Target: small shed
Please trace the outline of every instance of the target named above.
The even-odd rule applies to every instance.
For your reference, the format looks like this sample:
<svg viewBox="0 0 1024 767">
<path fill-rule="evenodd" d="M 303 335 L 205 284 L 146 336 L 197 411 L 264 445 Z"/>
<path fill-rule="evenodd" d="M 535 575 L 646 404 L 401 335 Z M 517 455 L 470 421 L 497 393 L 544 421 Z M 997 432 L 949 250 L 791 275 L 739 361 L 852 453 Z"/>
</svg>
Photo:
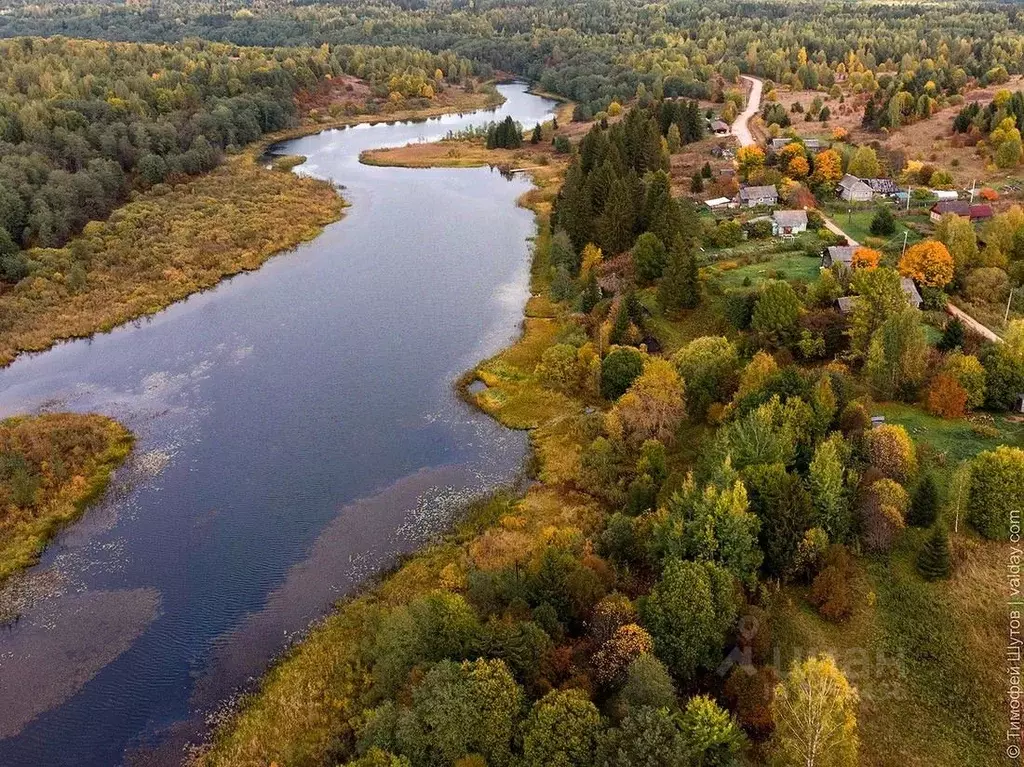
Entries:
<svg viewBox="0 0 1024 767">
<path fill-rule="evenodd" d="M 716 209 L 726 207 L 731 204 L 731 200 L 726 197 L 718 197 L 704 201 L 706 206 L 711 209 Z"/>
<path fill-rule="evenodd" d="M 716 135 L 722 136 L 730 134 L 730 125 L 719 119 L 715 119 L 710 122 L 710 130 Z"/>
<path fill-rule="evenodd" d="M 911 278 L 905 277 L 901 279 L 901 286 L 908 299 L 911 306 L 919 309 L 923 300 L 914 282 Z"/>
<path fill-rule="evenodd" d="M 853 310 L 857 296 L 844 296 L 846 297 L 841 297 L 836 300 L 837 309 L 839 310 L 840 314 L 847 315 Z"/>
<path fill-rule="evenodd" d="M 992 217 L 994 213 L 992 206 L 987 204 L 971 204 L 970 209 L 969 216 L 972 222 L 986 220 Z"/>
<path fill-rule="evenodd" d="M 821 266 L 826 269 L 831 267 L 835 264 L 841 264 L 848 268 L 852 268 L 852 259 L 856 248 L 852 246 L 829 246 L 823 251 Z"/>
</svg>

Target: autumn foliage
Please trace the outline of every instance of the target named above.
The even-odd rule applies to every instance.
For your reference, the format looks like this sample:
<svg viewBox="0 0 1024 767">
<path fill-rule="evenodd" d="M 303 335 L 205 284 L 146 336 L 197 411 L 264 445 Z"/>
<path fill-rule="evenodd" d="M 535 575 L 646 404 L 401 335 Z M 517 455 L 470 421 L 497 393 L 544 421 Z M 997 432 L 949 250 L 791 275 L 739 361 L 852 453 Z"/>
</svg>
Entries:
<svg viewBox="0 0 1024 767">
<path fill-rule="evenodd" d="M 851 265 L 853 269 L 871 269 L 875 268 L 879 265 L 882 255 L 881 251 L 866 247 L 858 247 L 853 253 Z"/>
<path fill-rule="evenodd" d="M 952 375 L 945 373 L 939 373 L 932 382 L 927 395 L 927 405 L 930 412 L 944 418 L 960 418 L 964 416 L 967 407 L 968 393 Z"/>
<path fill-rule="evenodd" d="M 902 276 L 911 278 L 920 284 L 928 287 L 943 288 L 952 281 L 954 273 L 954 262 L 952 256 L 946 246 L 940 242 L 933 240 L 928 240 L 909 247 L 899 264 L 899 270 Z"/>
</svg>

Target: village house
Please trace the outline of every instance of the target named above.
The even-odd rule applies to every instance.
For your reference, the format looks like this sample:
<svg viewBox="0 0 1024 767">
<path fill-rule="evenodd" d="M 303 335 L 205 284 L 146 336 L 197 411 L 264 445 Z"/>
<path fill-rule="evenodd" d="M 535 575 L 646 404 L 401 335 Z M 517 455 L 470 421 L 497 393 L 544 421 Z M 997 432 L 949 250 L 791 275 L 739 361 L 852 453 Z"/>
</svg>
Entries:
<svg viewBox="0 0 1024 767">
<path fill-rule="evenodd" d="M 908 299 L 908 303 L 915 309 L 919 309 L 923 300 L 912 279 L 908 278 L 901 278 L 901 286 Z M 850 313 L 854 308 L 857 298 L 856 296 L 845 296 L 837 299 L 836 304 L 840 313 L 845 315 Z"/>
<path fill-rule="evenodd" d="M 744 206 L 752 208 L 760 205 L 769 206 L 774 206 L 778 204 L 778 193 L 775 185 L 766 185 L 764 186 L 746 186 L 741 189 L 739 193 L 739 200 Z"/>
<path fill-rule="evenodd" d="M 901 280 L 901 286 L 907 296 L 910 305 L 914 308 L 919 309 L 923 300 L 915 284 L 911 278 L 903 277 Z"/>
<path fill-rule="evenodd" d="M 973 222 L 977 221 L 986 220 L 992 217 L 994 212 L 992 207 L 987 204 L 972 204 L 966 201 L 956 200 L 939 201 L 930 208 L 929 215 L 931 221 L 938 223 L 944 215 L 952 213 L 963 218 L 967 218 Z"/>
<path fill-rule="evenodd" d="M 801 139 L 797 137 L 779 137 L 771 139 L 769 147 L 772 151 L 777 152 L 790 143 L 801 143 L 808 152 L 815 152 L 819 151 L 827 146 L 825 143 L 818 139 L 811 138 Z"/>
<path fill-rule="evenodd" d="M 851 202 L 866 202 L 871 200 L 874 194 L 872 188 L 864 181 L 847 173 L 839 183 L 837 191 L 840 197 L 844 200 Z"/>
<path fill-rule="evenodd" d="M 773 236 L 791 237 L 803 232 L 807 232 L 808 221 L 807 212 L 804 210 L 782 210 L 773 212 L 772 219 L 772 224 Z"/>
</svg>

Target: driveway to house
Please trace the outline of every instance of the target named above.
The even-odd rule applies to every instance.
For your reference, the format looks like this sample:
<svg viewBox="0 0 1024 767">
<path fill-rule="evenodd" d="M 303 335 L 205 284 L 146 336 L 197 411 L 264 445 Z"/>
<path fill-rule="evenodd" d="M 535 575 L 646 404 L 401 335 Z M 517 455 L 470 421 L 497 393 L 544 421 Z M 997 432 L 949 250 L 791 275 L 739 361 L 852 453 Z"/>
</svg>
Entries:
<svg viewBox="0 0 1024 767">
<path fill-rule="evenodd" d="M 751 87 L 746 106 L 743 112 L 738 115 L 731 127 L 731 131 L 741 147 L 752 145 L 756 143 L 749 128 L 749 121 L 759 110 L 761 101 L 763 81 L 753 77 L 742 75 L 742 79 L 750 83 Z"/>
<path fill-rule="evenodd" d="M 994 343 L 1002 343 L 1003 339 L 986 326 L 956 306 L 952 302 L 948 302 L 945 308 L 947 313 L 953 317 L 960 319 L 967 328 L 978 335 Z M 834 233 L 847 239 L 850 246 L 858 247 L 859 243 L 844 232 L 841 228 L 828 218 L 823 216 L 823 220 L 825 227 Z"/>
<path fill-rule="evenodd" d="M 1002 343 L 1003 339 L 986 326 L 981 323 L 957 307 L 950 301 L 946 306 L 947 313 L 960 320 L 967 328 L 986 339 L 995 343 Z"/>
<path fill-rule="evenodd" d="M 837 235 L 843 237 L 847 240 L 849 246 L 854 247 L 859 247 L 860 243 L 851 237 L 829 218 L 821 214 L 824 225 L 828 230 Z"/>
</svg>

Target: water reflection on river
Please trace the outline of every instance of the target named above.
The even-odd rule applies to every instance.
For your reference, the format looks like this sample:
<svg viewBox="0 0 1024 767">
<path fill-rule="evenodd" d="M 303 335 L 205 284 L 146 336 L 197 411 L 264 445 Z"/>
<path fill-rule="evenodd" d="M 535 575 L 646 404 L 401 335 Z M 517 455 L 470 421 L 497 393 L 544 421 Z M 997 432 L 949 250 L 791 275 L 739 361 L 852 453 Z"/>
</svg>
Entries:
<svg viewBox="0 0 1024 767">
<path fill-rule="evenodd" d="M 23 618 L 0 634 L 0 765 L 111 766 L 139 747 L 162 764 L 178 760 L 181 738 L 194 734 L 194 717 L 242 684 L 339 595 L 448 522 L 451 511 L 470 494 L 514 476 L 524 456 L 525 438 L 470 410 L 455 397 L 450 384 L 459 373 L 514 338 L 526 297 L 532 215 L 513 204 L 528 184 L 485 169 L 423 171 L 359 166 L 360 150 L 424 139 L 509 114 L 528 127 L 550 114 L 553 104 L 513 85 L 501 87 L 509 101 L 495 113 L 446 117 L 422 123 L 364 126 L 294 140 L 278 150 L 310 157 L 300 171 L 341 182 L 352 208 L 313 242 L 145 321 L 22 359 L 0 373 L 0 414 L 47 409 L 97 410 L 122 420 L 140 436 L 136 452 L 104 502 L 58 539 L 19 589 Z"/>
</svg>

